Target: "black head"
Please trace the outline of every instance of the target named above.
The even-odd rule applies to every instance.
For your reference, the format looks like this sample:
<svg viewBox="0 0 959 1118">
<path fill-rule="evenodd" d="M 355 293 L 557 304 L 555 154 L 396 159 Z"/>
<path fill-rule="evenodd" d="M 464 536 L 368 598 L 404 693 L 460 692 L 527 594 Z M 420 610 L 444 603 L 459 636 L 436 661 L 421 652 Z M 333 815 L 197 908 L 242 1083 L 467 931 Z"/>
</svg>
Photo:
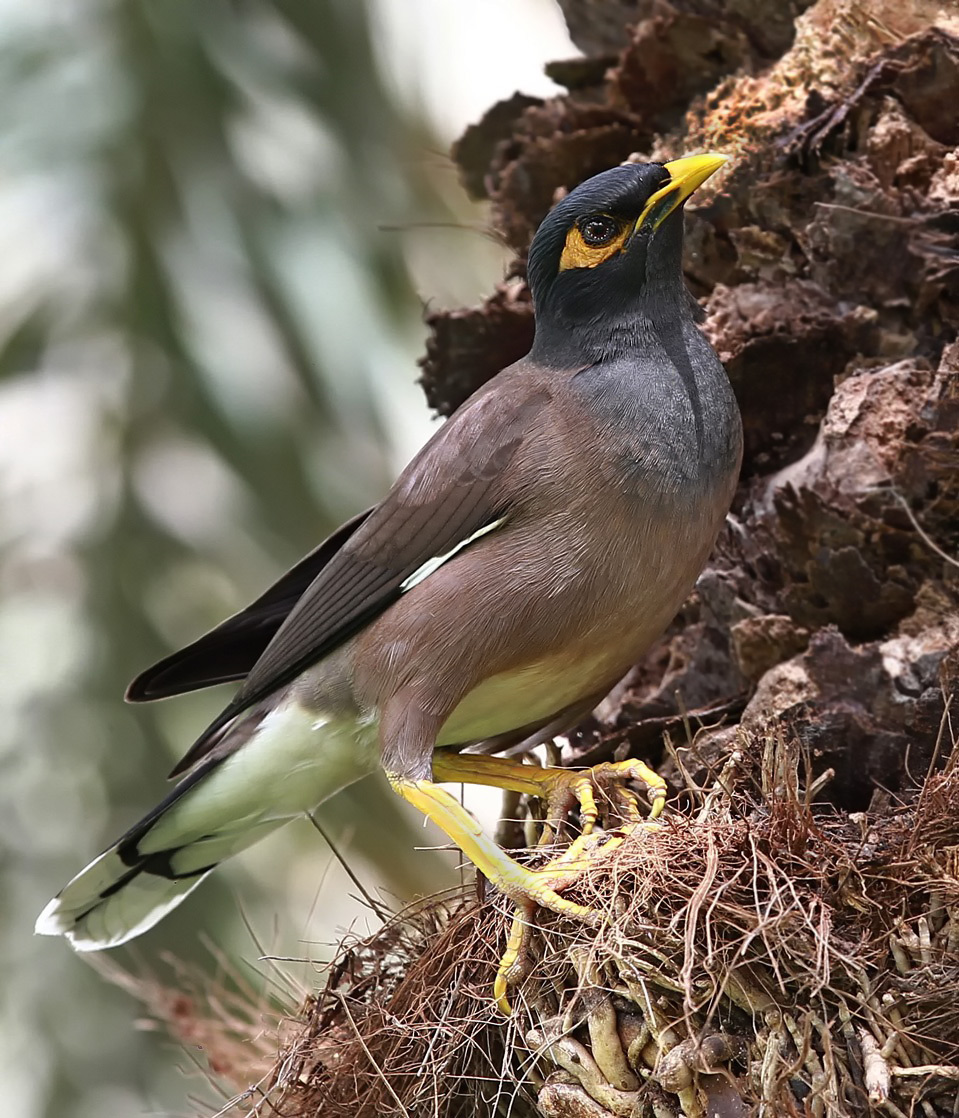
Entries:
<svg viewBox="0 0 959 1118">
<path fill-rule="evenodd" d="M 682 205 L 694 190 L 725 162 L 725 157 L 708 153 L 664 163 L 634 163 L 612 168 L 585 181 L 555 206 L 536 232 L 528 258 L 528 276 L 536 313 L 538 349 L 550 340 L 610 329 L 652 310 L 651 304 L 687 313 L 688 302 L 682 279 Z"/>
</svg>

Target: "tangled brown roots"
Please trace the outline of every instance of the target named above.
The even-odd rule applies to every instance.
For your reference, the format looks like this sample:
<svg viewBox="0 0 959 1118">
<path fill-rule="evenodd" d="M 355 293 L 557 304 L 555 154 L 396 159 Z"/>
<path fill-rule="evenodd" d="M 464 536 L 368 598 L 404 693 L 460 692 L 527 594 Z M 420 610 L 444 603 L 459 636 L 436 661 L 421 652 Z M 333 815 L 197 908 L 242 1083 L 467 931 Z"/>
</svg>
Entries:
<svg viewBox="0 0 959 1118">
<path fill-rule="evenodd" d="M 508 926 L 507 908 L 498 897 L 448 896 L 413 908 L 368 939 L 346 946 L 277 1066 L 262 1111 L 298 1118 L 407 1114 L 415 1118 L 539 1114 L 561 1118 L 744 1116 L 759 1111 L 780 1115 L 951 1114 L 959 1091 L 959 766 L 954 758 L 895 806 L 849 816 L 814 803 L 818 789 L 804 786 L 801 752 L 776 737 L 745 741 L 705 787 L 687 789 L 693 811 L 669 815 L 661 832 L 639 836 L 576 891 L 575 899 L 608 912 L 608 924 L 599 933 L 550 914 L 540 914 L 533 967 L 506 1022 L 492 1006 L 489 989 Z"/>
</svg>

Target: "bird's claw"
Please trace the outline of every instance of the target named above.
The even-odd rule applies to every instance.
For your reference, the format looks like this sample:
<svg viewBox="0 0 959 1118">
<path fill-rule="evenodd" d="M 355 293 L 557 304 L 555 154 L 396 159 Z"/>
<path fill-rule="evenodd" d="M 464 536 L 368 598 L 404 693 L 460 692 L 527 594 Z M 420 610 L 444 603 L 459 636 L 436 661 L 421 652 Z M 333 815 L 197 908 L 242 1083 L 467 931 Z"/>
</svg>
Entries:
<svg viewBox="0 0 959 1118">
<path fill-rule="evenodd" d="M 543 770 L 542 791 L 547 814 L 538 846 L 550 845 L 563 828 L 568 810 L 578 805 L 582 831 L 562 853 L 538 868 L 516 867 L 521 871 L 505 890 L 516 905 L 506 949 L 501 959 L 494 985 L 494 1000 L 505 1015 L 512 1011 L 506 993 L 524 977 L 530 966 L 529 934 L 535 909 L 539 906 L 595 926 L 607 919 L 604 913 L 561 897 L 560 891 L 574 884 L 612 854 L 639 826 L 655 827 L 665 801 L 666 785 L 662 778 L 640 760 L 603 763 L 583 771 L 553 769 Z M 646 784 L 651 808 L 644 819 L 634 795 L 624 784 L 632 778 Z M 604 827 L 598 832 L 596 828 L 601 819 Z"/>
<path fill-rule="evenodd" d="M 645 784 L 650 802 L 649 820 L 655 820 L 661 814 L 666 794 L 665 780 L 638 758 L 617 762 L 605 762 L 583 771 L 555 768 L 543 770 L 542 784 L 546 813 L 540 845 L 552 843 L 563 827 L 568 811 L 578 804 L 582 837 L 592 833 L 601 815 L 606 820 L 617 817 L 620 825 L 635 825 L 643 820 L 634 796 L 624 783 L 631 779 Z M 597 791 L 604 801 L 602 813 L 597 803 Z"/>
</svg>

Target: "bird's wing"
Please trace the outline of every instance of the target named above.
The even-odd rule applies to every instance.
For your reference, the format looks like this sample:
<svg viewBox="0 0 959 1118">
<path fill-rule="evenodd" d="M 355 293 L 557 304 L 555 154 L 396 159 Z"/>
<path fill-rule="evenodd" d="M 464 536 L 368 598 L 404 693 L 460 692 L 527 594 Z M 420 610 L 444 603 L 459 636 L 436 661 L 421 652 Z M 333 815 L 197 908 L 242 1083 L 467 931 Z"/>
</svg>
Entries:
<svg viewBox="0 0 959 1118">
<path fill-rule="evenodd" d="M 215 746 L 221 729 L 236 715 L 290 681 L 364 627 L 404 593 L 453 554 L 504 522 L 509 513 L 508 468 L 525 437 L 535 437 L 536 418 L 552 397 L 546 387 L 532 387 L 518 394 L 491 390 L 488 384 L 460 409 L 409 464 L 383 502 L 377 506 L 331 558 L 300 597 L 249 673 L 234 699 L 194 745 L 170 775 L 176 776 L 190 768 Z"/>
<path fill-rule="evenodd" d="M 245 678 L 304 592 L 365 520 L 372 510 L 366 510 L 349 520 L 287 572 L 263 594 L 248 606 L 190 644 L 166 657 L 139 674 L 128 687 L 126 698 L 132 702 L 144 702 L 176 695 L 218 684 Z"/>
</svg>

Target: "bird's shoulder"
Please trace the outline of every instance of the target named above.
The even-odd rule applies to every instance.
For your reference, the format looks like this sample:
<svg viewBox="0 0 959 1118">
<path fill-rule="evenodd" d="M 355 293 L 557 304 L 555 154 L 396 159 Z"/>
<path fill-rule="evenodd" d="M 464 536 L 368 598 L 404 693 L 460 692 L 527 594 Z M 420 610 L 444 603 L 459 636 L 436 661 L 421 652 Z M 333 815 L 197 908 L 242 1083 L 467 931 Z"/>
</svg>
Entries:
<svg viewBox="0 0 959 1118">
<path fill-rule="evenodd" d="M 540 428 L 544 414 L 554 403 L 558 388 L 556 375 L 527 357 L 506 368 L 475 391 L 436 432 L 404 469 L 382 504 L 385 508 L 394 501 L 419 505 L 428 503 L 445 489 L 487 482 L 500 477 L 520 444 Z"/>
<path fill-rule="evenodd" d="M 404 469 L 386 496 L 342 543 L 295 602 L 283 622 L 251 668 L 235 698 L 214 727 L 271 693 L 348 639 L 387 608 L 436 563 L 508 519 L 511 502 L 511 464 L 526 438 L 535 438 L 554 397 L 549 372 L 526 359 L 509 367 L 467 399 Z"/>
</svg>

